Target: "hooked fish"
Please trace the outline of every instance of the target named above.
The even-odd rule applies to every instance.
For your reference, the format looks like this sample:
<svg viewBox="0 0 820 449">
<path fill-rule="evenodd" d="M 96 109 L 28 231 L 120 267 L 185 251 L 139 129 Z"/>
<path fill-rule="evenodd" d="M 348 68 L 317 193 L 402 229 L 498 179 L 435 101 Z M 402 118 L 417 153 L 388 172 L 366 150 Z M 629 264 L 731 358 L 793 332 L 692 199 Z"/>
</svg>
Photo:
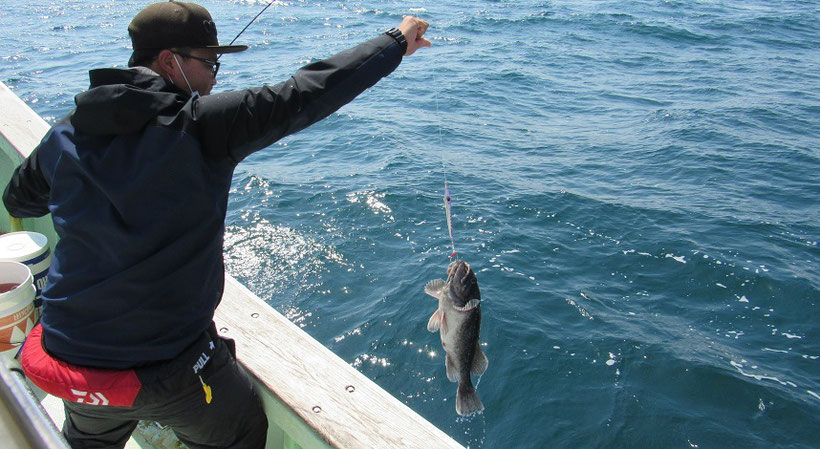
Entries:
<svg viewBox="0 0 820 449">
<path fill-rule="evenodd" d="M 446 354 L 445 361 L 447 377 L 452 382 L 458 382 L 456 401 L 456 411 L 460 416 L 482 411 L 484 407 L 471 381 L 471 375 L 481 376 L 488 366 L 488 361 L 479 345 L 479 339 L 481 320 L 480 293 L 475 273 L 465 261 L 457 260 L 449 264 L 447 271 L 447 280 L 438 279 L 429 282 L 425 287 L 425 293 L 439 300 L 438 308 L 428 321 L 427 329 L 431 332 L 440 331 L 441 341 Z"/>
</svg>

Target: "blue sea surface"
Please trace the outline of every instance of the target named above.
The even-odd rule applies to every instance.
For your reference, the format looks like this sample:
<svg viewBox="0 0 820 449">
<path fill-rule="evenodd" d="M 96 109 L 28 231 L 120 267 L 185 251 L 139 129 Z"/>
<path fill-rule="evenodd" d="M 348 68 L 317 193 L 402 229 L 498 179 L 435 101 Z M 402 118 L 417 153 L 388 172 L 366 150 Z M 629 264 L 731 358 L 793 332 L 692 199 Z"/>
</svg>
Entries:
<svg viewBox="0 0 820 449">
<path fill-rule="evenodd" d="M 335 353 L 462 444 L 474 448 L 820 448 L 820 247 L 820 10 L 816 1 L 643 0 L 639 1 L 277 1 L 240 39 L 250 51 L 224 56 L 215 92 L 280 82 L 304 64 L 324 58 L 374 36 L 412 14 L 430 20 L 432 47 L 406 59 L 393 74 L 327 119 L 248 158 L 235 170 L 224 252 L 229 272 Z M 126 25 L 146 1 L 55 1 L 6 2 L 0 10 L 0 79 L 51 123 L 71 111 L 74 95 L 88 87 L 87 69 L 125 64 L 131 52 Z M 427 281 L 444 277 L 451 250 L 443 204 L 444 179 L 451 189 L 455 250 L 476 270 L 483 297 L 482 347 L 490 363 L 477 388 L 487 410 L 464 419 L 454 412 L 455 385 L 447 380 L 439 337 L 425 330 L 437 302 L 422 292 Z M 228 41 L 268 2 L 207 0 L 223 41 Z"/>
</svg>

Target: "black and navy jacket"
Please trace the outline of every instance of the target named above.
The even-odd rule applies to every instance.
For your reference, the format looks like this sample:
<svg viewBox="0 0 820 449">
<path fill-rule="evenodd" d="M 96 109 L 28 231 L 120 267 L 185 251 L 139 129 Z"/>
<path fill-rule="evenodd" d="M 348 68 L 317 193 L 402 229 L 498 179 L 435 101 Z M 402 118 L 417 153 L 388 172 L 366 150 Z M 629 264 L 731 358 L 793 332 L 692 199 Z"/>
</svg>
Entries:
<svg viewBox="0 0 820 449">
<path fill-rule="evenodd" d="M 309 64 L 280 84 L 193 98 L 145 68 L 91 70 L 91 89 L 76 96 L 76 110 L 53 126 L 36 149 L 15 172 L 2 197 L 9 214 L 23 218 L 51 214 L 60 239 L 54 252 L 43 297 L 43 345 L 49 353 L 71 364 L 105 368 L 128 368 L 174 358 L 207 329 L 222 295 L 224 283 L 223 238 L 229 188 L 235 166 L 248 155 L 331 114 L 398 67 L 403 55 L 399 45 L 391 36 L 383 35 L 325 60 Z"/>
</svg>

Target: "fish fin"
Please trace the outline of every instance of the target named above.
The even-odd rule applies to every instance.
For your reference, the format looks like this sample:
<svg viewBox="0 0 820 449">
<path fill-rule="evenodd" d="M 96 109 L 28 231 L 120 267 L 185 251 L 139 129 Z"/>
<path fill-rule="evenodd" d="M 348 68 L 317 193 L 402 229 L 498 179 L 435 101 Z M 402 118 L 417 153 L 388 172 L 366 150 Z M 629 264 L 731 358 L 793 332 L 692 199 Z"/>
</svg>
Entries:
<svg viewBox="0 0 820 449">
<path fill-rule="evenodd" d="M 447 320 L 447 317 L 444 311 L 442 309 L 441 314 L 441 329 L 442 335 L 446 335 L 449 331 Z"/>
<path fill-rule="evenodd" d="M 436 279 L 427 283 L 424 289 L 427 294 L 435 298 L 440 299 L 446 282 L 442 279 Z"/>
<path fill-rule="evenodd" d="M 475 389 L 470 382 L 460 382 L 458 386 L 456 400 L 456 410 L 459 415 L 464 416 L 484 410 L 484 407 Z"/>
<path fill-rule="evenodd" d="M 451 382 L 458 382 L 460 377 L 457 369 L 456 368 L 452 358 L 449 353 L 446 353 L 445 360 L 446 369 L 446 373 L 448 378 Z"/>
<path fill-rule="evenodd" d="M 435 332 L 440 329 L 442 320 L 441 319 L 443 315 L 441 309 L 437 309 L 432 315 L 429 320 L 427 326 L 427 330 L 430 332 Z"/>
<path fill-rule="evenodd" d="M 471 368 L 471 374 L 478 376 L 481 376 L 486 370 L 488 366 L 488 360 L 486 356 L 481 349 L 480 345 L 476 341 L 476 347 L 475 354 Z"/>
<path fill-rule="evenodd" d="M 466 312 L 471 310 L 475 308 L 480 304 L 480 300 L 474 298 L 469 301 L 462 307 L 460 307 L 454 306 L 454 309 L 461 312 Z"/>
</svg>

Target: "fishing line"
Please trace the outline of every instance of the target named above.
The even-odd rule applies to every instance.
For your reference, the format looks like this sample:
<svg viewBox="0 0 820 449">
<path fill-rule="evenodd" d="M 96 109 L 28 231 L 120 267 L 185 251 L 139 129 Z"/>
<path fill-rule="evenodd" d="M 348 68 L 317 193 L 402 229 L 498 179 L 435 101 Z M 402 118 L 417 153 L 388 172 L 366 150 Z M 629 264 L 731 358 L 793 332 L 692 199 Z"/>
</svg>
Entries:
<svg viewBox="0 0 820 449">
<path fill-rule="evenodd" d="M 458 253 L 455 248 L 454 236 L 452 224 L 451 203 L 451 195 L 449 189 L 449 185 L 447 177 L 447 167 L 445 162 L 444 153 L 440 153 L 440 158 L 442 167 L 442 171 L 444 179 L 444 203 L 448 234 L 450 239 L 450 244 L 452 251 L 448 258 L 453 259 Z M 437 89 L 434 98 L 436 110 L 436 116 L 438 120 L 439 148 L 444 148 L 443 139 L 443 128 L 438 99 L 441 89 Z M 440 85 L 437 81 L 434 85 Z M 438 78 L 438 73 L 435 77 Z"/>
<path fill-rule="evenodd" d="M 451 244 L 452 251 L 448 258 L 453 259 L 457 254 L 454 242 L 454 237 L 452 225 L 451 204 L 451 197 L 448 186 L 447 174 L 447 170 L 443 154 L 441 154 L 442 171 L 444 176 L 444 201 L 447 226 Z M 434 97 L 436 109 L 436 116 L 438 119 L 439 143 L 439 148 L 444 148 L 443 144 L 442 123 L 439 109 L 438 96 L 438 91 Z"/>
<path fill-rule="evenodd" d="M 277 0 L 271 0 L 267 5 L 263 7 L 261 11 L 254 17 L 250 21 L 230 42 L 227 46 L 231 46 L 244 32 L 244 31 L 248 29 L 250 25 L 254 23 L 257 19 L 259 17 Z M 221 54 L 217 56 L 217 60 L 223 55 Z"/>
</svg>

